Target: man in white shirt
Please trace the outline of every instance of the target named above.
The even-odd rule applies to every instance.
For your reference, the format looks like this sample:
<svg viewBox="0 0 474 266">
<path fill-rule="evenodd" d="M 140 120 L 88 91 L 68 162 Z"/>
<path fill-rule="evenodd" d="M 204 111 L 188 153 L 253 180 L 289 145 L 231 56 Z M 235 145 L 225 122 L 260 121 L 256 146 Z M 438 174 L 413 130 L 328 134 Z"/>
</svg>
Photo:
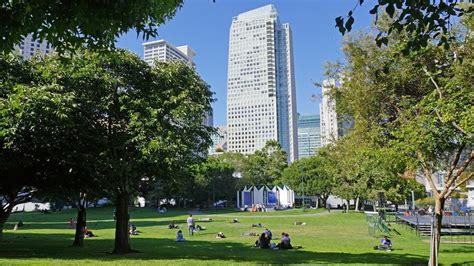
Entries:
<svg viewBox="0 0 474 266">
<path fill-rule="evenodd" d="M 191 235 L 193 235 L 194 231 L 194 220 L 192 216 L 192 214 L 190 214 L 186 221 L 187 221 L 188 231 L 188 236 Z"/>
</svg>

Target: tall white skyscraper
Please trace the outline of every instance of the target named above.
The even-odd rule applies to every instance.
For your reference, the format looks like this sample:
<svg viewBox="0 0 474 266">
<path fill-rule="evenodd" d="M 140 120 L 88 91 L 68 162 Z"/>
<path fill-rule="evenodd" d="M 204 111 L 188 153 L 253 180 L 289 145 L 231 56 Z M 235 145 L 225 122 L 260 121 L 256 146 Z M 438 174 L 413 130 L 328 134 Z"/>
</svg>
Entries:
<svg viewBox="0 0 474 266">
<path fill-rule="evenodd" d="M 334 79 L 323 80 L 322 93 L 322 101 L 320 105 L 320 112 L 321 134 L 321 146 L 327 145 L 338 139 L 338 124 L 336 108 L 336 104 L 335 100 L 329 97 L 328 94 L 330 92 L 331 88 L 335 87 L 336 83 Z"/>
<path fill-rule="evenodd" d="M 37 54 L 48 54 L 53 52 L 54 50 L 50 44 L 46 41 L 44 40 L 34 39 L 32 35 L 33 34 L 28 34 L 23 40 L 20 44 L 16 45 L 14 49 L 26 60 Z"/>
<path fill-rule="evenodd" d="M 228 150 L 245 154 L 250 154 L 263 147 L 268 140 L 278 140 L 284 150 L 288 153 L 290 162 L 298 158 L 295 82 L 294 77 L 292 34 L 289 24 L 281 24 L 276 10 L 273 5 L 268 5 L 240 14 L 233 19 L 230 31 L 230 37 L 228 67 L 228 88 L 227 92 Z"/>
<path fill-rule="evenodd" d="M 173 60 L 179 60 L 184 62 L 193 67 L 196 66 L 192 59 L 196 54 L 191 47 L 187 45 L 175 47 L 164 40 L 158 40 L 156 41 L 147 42 L 142 44 L 144 48 L 144 61 L 151 65 L 155 59 L 161 62 L 167 62 Z"/>
</svg>

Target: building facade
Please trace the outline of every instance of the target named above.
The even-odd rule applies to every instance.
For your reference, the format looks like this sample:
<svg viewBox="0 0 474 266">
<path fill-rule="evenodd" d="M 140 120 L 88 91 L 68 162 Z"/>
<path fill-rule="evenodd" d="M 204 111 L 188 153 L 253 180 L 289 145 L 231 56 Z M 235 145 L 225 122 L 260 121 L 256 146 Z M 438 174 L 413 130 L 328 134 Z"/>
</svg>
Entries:
<svg viewBox="0 0 474 266">
<path fill-rule="evenodd" d="M 314 155 L 321 146 L 320 115 L 298 115 L 298 157 L 299 159 L 307 157 Z"/>
<path fill-rule="evenodd" d="M 161 62 L 168 62 L 174 60 L 178 60 L 184 62 L 193 68 L 196 64 L 193 62 L 193 58 L 196 54 L 191 47 L 187 45 L 176 47 L 170 44 L 164 40 L 159 40 L 155 41 L 147 42 L 142 44 L 144 48 L 144 61 L 151 65 L 155 59 Z"/>
<path fill-rule="evenodd" d="M 273 5 L 268 5 L 240 14 L 233 18 L 230 33 L 228 68 L 228 86 L 227 95 L 228 147 L 229 151 L 250 154 L 259 149 L 263 148 L 268 140 L 277 140 L 289 156 L 289 161 L 297 160 L 298 152 L 296 118 L 296 103 L 292 39 L 292 34 L 289 24 L 281 24 L 276 10 Z"/>
<path fill-rule="evenodd" d="M 324 80 L 322 88 L 322 100 L 320 106 L 320 119 L 321 141 L 321 146 L 325 146 L 337 140 L 339 136 L 338 131 L 338 124 L 336 108 L 336 104 L 335 100 L 328 96 L 331 89 L 336 86 L 335 80 L 332 79 L 328 80 Z"/>
<path fill-rule="evenodd" d="M 41 54 L 49 54 L 55 51 L 54 50 L 53 48 L 48 42 L 44 40 L 34 39 L 32 34 L 28 34 L 20 43 L 20 44 L 16 45 L 14 49 L 26 60 L 27 60 L 34 56 L 34 55 Z"/>
</svg>

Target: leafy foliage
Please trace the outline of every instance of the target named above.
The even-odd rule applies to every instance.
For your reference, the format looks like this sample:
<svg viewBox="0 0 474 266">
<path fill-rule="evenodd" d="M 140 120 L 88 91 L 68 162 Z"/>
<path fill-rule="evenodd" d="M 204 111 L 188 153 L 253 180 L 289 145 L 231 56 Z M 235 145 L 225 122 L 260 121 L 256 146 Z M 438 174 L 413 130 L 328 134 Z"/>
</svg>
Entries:
<svg viewBox="0 0 474 266">
<path fill-rule="evenodd" d="M 405 43 L 404 52 L 407 53 L 411 50 L 418 50 L 428 45 L 435 37 L 441 37 L 435 40 L 438 44 L 448 48 L 451 42 L 455 39 L 447 33 L 452 29 L 453 22 L 458 17 L 468 16 L 474 13 L 474 5 L 458 0 L 445 1 L 441 0 L 437 1 L 413 0 L 378 0 L 369 12 L 375 16 L 375 21 L 377 24 L 380 14 L 386 14 L 393 20 L 387 30 L 380 31 L 376 37 L 376 42 L 378 46 L 387 45 L 389 36 L 393 33 L 407 32 L 413 37 Z M 335 19 L 336 26 L 343 35 L 347 32 L 350 32 L 355 21 L 353 14 L 356 8 L 363 5 L 364 0 L 357 0 L 356 7 L 349 11 L 346 17 L 340 16 Z"/>
<path fill-rule="evenodd" d="M 263 148 L 248 156 L 245 162 L 242 181 L 246 185 L 257 185 L 270 184 L 279 181 L 283 171 L 287 166 L 287 156 L 285 151 L 283 150 L 278 142 L 274 140 L 269 140 Z"/>
<path fill-rule="evenodd" d="M 183 0 L 171 0 L 163 1 L 159 0 L 133 1 L 106 1 L 98 0 L 90 1 L 82 0 L 78 1 L 52 0 L 42 1 L 3 1 L 0 5 L 0 17 L 2 22 L 0 26 L 0 51 L 5 52 L 11 51 L 14 45 L 19 43 L 25 35 L 33 33 L 35 38 L 47 40 L 60 54 L 64 51 L 72 51 L 84 45 L 91 49 L 106 49 L 114 47 L 116 38 L 132 29 L 143 35 L 145 39 L 157 36 L 157 27 L 172 17 L 183 4 Z"/>
</svg>

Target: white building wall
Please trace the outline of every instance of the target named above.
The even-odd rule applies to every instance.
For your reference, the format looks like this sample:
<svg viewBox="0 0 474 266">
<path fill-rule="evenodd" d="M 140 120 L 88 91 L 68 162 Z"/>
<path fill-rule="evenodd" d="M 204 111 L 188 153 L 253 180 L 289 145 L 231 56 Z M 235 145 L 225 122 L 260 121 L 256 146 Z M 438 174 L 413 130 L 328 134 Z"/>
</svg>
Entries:
<svg viewBox="0 0 474 266">
<path fill-rule="evenodd" d="M 286 37 L 290 29 L 285 30 L 279 22 L 277 12 L 272 4 L 240 14 L 234 18 L 230 30 L 230 35 L 228 67 L 227 115 L 228 127 L 228 150 L 245 154 L 250 154 L 264 146 L 268 140 L 278 140 L 289 156 L 289 160 L 295 159 L 295 141 L 294 127 L 291 127 L 293 133 L 290 135 L 290 123 L 289 116 L 291 102 L 291 110 L 296 110 L 296 103 L 291 99 L 295 99 L 293 87 L 288 86 L 288 77 L 293 77 L 293 70 L 289 70 L 288 58 L 292 59 L 292 55 L 286 55 L 291 50 L 286 48 L 285 41 L 291 42 L 291 36 Z M 290 137 L 294 139 L 290 142 Z"/>
<path fill-rule="evenodd" d="M 47 41 L 43 40 L 34 39 L 32 35 L 33 34 L 30 34 L 26 36 L 22 42 L 14 47 L 14 51 L 15 50 L 26 60 L 37 54 L 49 54 L 55 51 Z"/>
<path fill-rule="evenodd" d="M 156 41 L 147 42 L 142 44 L 144 48 L 144 61 L 151 65 L 155 59 L 161 62 L 168 62 L 174 60 L 178 60 L 183 62 L 187 64 L 191 67 L 195 67 L 195 64 L 192 59 L 196 54 L 189 45 L 175 47 L 164 40 L 158 40 Z"/>
<path fill-rule="evenodd" d="M 321 127 L 320 125 L 321 135 L 321 147 L 329 144 L 338 139 L 338 126 L 336 108 L 336 104 L 335 100 L 329 97 L 329 93 L 331 89 L 336 85 L 335 80 L 332 79 L 328 80 L 324 80 L 322 88 L 322 101 L 320 105 L 320 119 Z"/>
</svg>

